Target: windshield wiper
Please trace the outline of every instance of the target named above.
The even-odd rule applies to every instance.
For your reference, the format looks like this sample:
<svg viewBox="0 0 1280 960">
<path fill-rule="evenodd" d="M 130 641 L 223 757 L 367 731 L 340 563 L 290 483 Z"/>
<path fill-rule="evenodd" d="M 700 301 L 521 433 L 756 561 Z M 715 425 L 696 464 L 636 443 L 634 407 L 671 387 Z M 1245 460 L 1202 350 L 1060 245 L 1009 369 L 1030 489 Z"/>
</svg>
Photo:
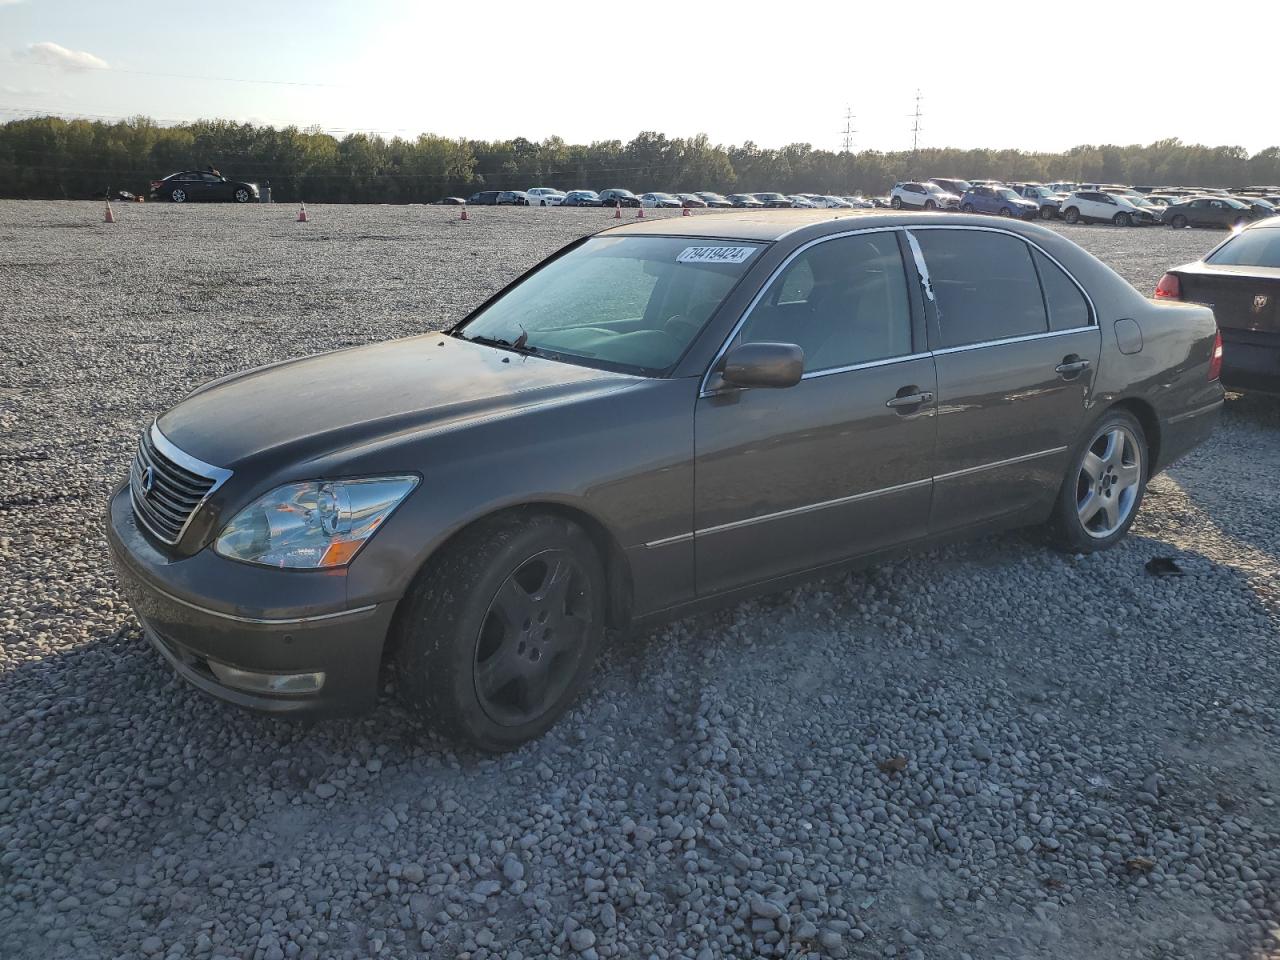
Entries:
<svg viewBox="0 0 1280 960">
<path fill-rule="evenodd" d="M 504 338 L 494 337 L 479 334 L 468 336 L 464 334 L 459 334 L 460 338 L 472 342 L 510 351 L 523 355 L 533 354 L 538 351 L 538 347 L 527 345 L 527 333 L 523 332 L 514 343 Z"/>
</svg>

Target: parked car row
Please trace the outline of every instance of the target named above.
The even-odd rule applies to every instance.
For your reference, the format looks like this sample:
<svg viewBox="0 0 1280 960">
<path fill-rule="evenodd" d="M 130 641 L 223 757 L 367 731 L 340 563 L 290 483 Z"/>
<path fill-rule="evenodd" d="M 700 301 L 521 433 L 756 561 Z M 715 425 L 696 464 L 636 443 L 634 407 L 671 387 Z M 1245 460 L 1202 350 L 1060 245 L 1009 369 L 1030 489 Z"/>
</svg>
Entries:
<svg viewBox="0 0 1280 960">
<path fill-rule="evenodd" d="M 585 207 L 670 208 L 818 208 L 833 209 L 870 208 L 878 204 L 859 195 L 842 196 L 811 193 L 788 195 L 774 192 L 740 193 L 728 195 L 707 191 L 676 193 L 654 191 L 638 195 L 624 188 L 611 188 L 603 190 L 575 189 L 566 192 L 547 187 L 534 187 L 524 191 L 481 190 L 467 198 L 449 196 L 438 202 L 447 205 L 515 205 Z"/>
</svg>

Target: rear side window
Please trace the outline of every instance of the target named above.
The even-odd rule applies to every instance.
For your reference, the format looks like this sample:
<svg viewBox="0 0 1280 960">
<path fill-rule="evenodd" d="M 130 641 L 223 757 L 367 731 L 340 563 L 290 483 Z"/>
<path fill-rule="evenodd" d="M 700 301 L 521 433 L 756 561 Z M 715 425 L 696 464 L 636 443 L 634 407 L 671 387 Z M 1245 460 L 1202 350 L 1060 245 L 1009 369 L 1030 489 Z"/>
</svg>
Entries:
<svg viewBox="0 0 1280 960">
<path fill-rule="evenodd" d="M 947 348 L 1047 332 L 1048 323 L 1044 300 L 1029 248 L 1020 238 L 981 230 L 913 230 L 925 259 L 936 301 L 937 321 L 936 348 Z"/>
<path fill-rule="evenodd" d="M 739 342 L 783 342 L 798 344 L 805 353 L 805 372 L 820 371 L 911 354 L 911 319 L 906 278 L 896 235 L 889 231 L 836 238 L 818 243 L 799 254 L 770 285 L 750 314 L 739 337 Z"/>
<path fill-rule="evenodd" d="M 1032 257 L 1041 282 L 1048 314 L 1049 328 L 1054 331 L 1067 330 L 1090 325 L 1091 319 L 1089 306 L 1082 292 L 1060 267 L 1038 250 L 1032 249 Z"/>
</svg>

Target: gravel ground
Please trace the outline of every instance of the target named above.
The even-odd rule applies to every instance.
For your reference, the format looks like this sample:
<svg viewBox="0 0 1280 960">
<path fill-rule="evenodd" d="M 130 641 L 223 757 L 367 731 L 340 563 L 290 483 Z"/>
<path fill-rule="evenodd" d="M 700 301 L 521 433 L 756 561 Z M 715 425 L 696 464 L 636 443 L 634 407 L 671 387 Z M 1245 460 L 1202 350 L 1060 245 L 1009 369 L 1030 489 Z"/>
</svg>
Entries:
<svg viewBox="0 0 1280 960">
<path fill-rule="evenodd" d="M 1171 958 L 1272 957 L 1280 950 L 1280 773 L 1276 755 L 1280 669 L 1280 404 L 1234 399 L 1213 442 L 1155 481 L 1132 536 L 1105 556 L 1064 558 L 1019 535 L 949 548 L 695 619 L 615 645 L 599 668 L 592 692 L 543 740 L 499 760 L 456 751 L 414 727 L 389 698 L 364 719 L 311 725 L 258 718 L 207 700 L 171 677 L 117 594 L 99 527 L 109 486 L 122 477 L 139 426 L 202 380 L 253 364 L 442 326 L 561 243 L 610 223 L 606 211 L 477 209 L 465 225 L 446 207 L 312 207 L 313 223 L 294 224 L 292 207 L 124 207 L 110 227 L 95 204 L 0 202 L 0 918 L 0 956 L 10 958 L 613 957 Z M 1166 266 L 1196 257 L 1220 237 L 1204 231 L 1062 228 L 1147 291 Z M 1152 556 L 1178 556 L 1186 575 L 1158 579 L 1143 571 Z"/>
</svg>

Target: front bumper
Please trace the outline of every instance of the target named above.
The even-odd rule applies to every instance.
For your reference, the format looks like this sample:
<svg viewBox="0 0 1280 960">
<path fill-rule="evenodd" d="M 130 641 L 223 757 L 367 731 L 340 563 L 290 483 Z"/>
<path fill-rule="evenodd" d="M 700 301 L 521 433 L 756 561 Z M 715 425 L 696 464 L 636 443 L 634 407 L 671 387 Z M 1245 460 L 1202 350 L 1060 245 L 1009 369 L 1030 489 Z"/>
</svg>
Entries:
<svg viewBox="0 0 1280 960">
<path fill-rule="evenodd" d="M 394 601 L 348 606 L 346 572 L 289 571 L 255 567 L 222 558 L 207 549 L 191 557 L 174 560 L 159 552 L 135 525 L 127 488 L 121 487 L 110 500 L 106 538 L 122 592 L 134 610 L 148 638 L 181 677 L 205 693 L 242 707 L 268 713 L 342 715 L 362 712 L 375 702 L 382 651 L 395 609 Z M 315 693 L 262 692 L 283 676 L 324 673 L 323 683 Z M 226 683 L 218 674 L 237 678 Z M 245 683 L 246 673 L 257 682 Z"/>
</svg>

